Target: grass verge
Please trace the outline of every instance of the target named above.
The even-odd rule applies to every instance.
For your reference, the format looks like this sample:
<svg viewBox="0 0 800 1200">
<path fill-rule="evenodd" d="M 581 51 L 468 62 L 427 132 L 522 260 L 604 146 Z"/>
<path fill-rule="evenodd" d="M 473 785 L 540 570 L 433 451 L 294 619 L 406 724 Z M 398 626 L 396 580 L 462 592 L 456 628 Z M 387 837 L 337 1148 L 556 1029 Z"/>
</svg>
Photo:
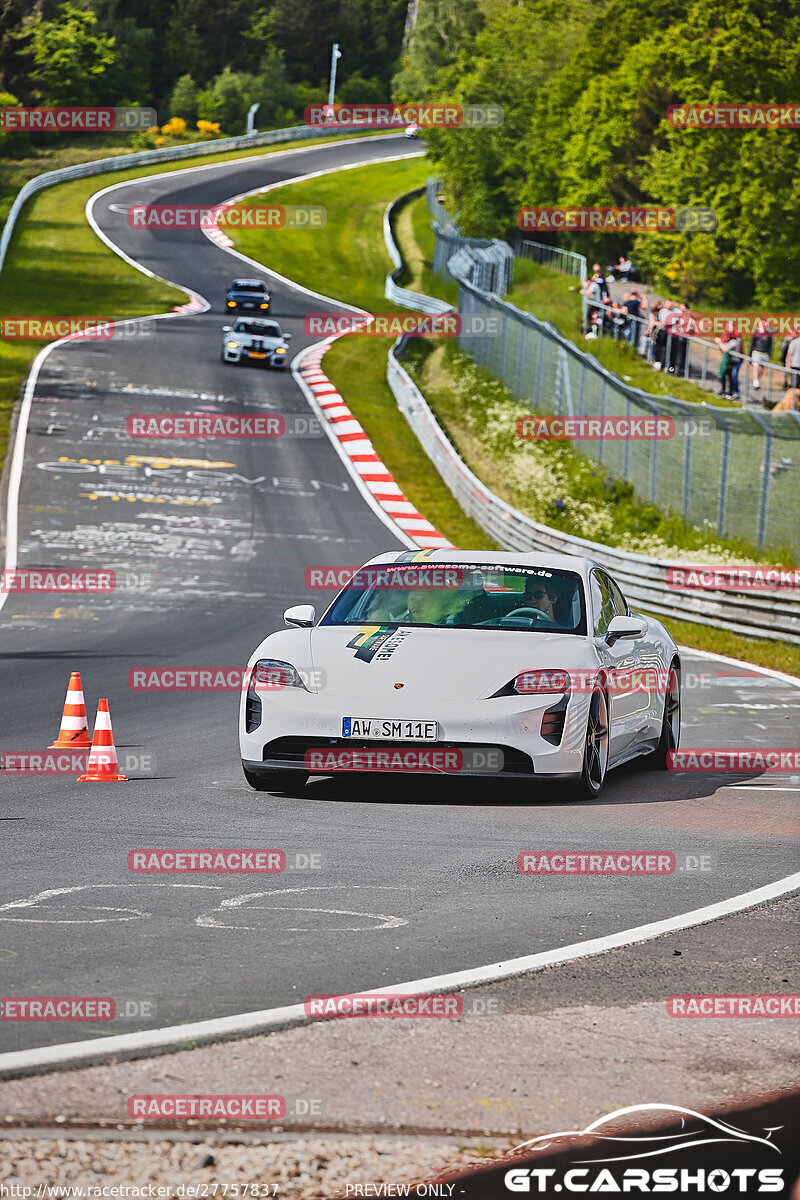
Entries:
<svg viewBox="0 0 800 1200">
<path fill-rule="evenodd" d="M 274 153 L 294 148 L 292 142 L 234 152 L 229 151 L 184 160 L 155 163 L 65 183 L 45 189 L 26 204 L 19 219 L 0 278 L 3 316 L 110 316 L 119 320 L 167 310 L 188 299 L 183 291 L 147 277 L 125 263 L 98 239 L 85 220 L 84 207 L 89 197 L 101 188 L 142 176 Z M 46 341 L 3 341 L 0 357 L 0 470 L 7 451 L 12 411 L 33 360 Z M 42 172 L 77 161 L 110 156 L 106 146 L 102 152 L 69 158 L 65 150 L 41 163 Z M 320 138 L 302 142 L 304 147 L 341 139 Z M 24 159 L 14 163 L 16 171 L 23 171 Z M 126 146 L 119 153 L 131 152 Z"/>
<path fill-rule="evenodd" d="M 419 186 L 426 175 L 425 163 L 412 162 L 371 166 L 281 189 L 282 203 L 325 203 L 328 213 L 325 241 L 315 244 L 318 233 L 300 230 L 289 238 L 279 232 L 258 228 L 237 233 L 237 248 L 307 287 L 374 312 L 393 308 L 382 297 L 384 276 L 392 266 L 383 246 L 381 223 L 386 203 L 399 194 Z M 490 539 L 462 512 L 410 432 L 384 379 L 388 344 L 381 339 L 340 338 L 327 353 L 324 365 L 406 494 L 438 528 L 460 546 L 478 549 L 493 547 Z M 780 642 L 748 638 L 688 622 L 668 621 L 680 643 L 800 675 L 800 648 Z M 408 261 L 405 285 L 425 292 L 424 281 L 432 260 L 433 242 L 423 196 L 398 209 L 395 235 Z M 481 476 L 501 494 L 506 490 L 507 462 L 496 463 L 497 479 L 487 478 L 487 456 L 483 441 L 476 438 L 472 446 L 461 445 L 453 423 L 464 418 L 463 406 L 453 397 L 451 411 L 438 413 L 455 444 Z M 658 521 L 661 540 L 691 542 L 695 551 L 704 549 L 709 541 L 701 532 L 688 529 L 677 519 L 627 500 L 634 520 Z M 621 498 L 603 494 L 603 479 L 595 476 L 590 492 L 580 501 L 588 510 L 597 509 L 602 498 L 619 514 Z M 425 359 L 443 364 L 446 355 L 455 355 L 454 347 L 425 343 L 416 345 L 423 364 Z M 743 559 L 734 543 L 717 550 L 728 551 L 731 561 Z M 256 206 L 267 201 L 256 198 L 245 203 Z M 644 528 L 641 535 L 652 535 L 652 528 Z"/>
</svg>

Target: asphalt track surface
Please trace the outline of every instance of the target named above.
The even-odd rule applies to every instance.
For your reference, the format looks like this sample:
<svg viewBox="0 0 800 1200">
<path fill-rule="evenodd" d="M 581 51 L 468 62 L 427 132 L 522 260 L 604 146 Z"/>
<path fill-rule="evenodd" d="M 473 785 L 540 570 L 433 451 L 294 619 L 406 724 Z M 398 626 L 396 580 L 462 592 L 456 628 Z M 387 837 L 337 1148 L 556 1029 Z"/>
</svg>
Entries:
<svg viewBox="0 0 800 1200">
<path fill-rule="evenodd" d="M 354 563 L 400 544 L 366 505 L 327 438 L 145 442 L 126 438 L 125 417 L 136 412 L 230 411 L 310 415 L 292 375 L 219 362 L 225 286 L 232 277 L 252 272 L 196 230 L 175 234 L 129 230 L 121 207 L 140 201 L 207 204 L 322 169 L 410 152 L 405 138 L 385 138 L 267 156 L 126 185 L 98 201 L 94 213 L 104 233 L 144 267 L 209 299 L 210 312 L 157 321 L 146 336 L 68 344 L 44 362 L 32 405 L 20 497 L 18 565 L 111 568 L 126 586 L 111 596 L 10 596 L 0 615 L 0 692 L 3 697 L 3 750 L 39 751 L 55 737 L 70 670 L 81 670 L 91 721 L 98 696 L 109 697 L 119 755 L 132 764 L 129 784 L 87 785 L 66 777 L 5 777 L 0 802 L 0 955 L 3 996 L 106 996 L 156 1002 L 152 1016 L 105 1025 L 2 1022 L 0 1052 L 297 1003 L 309 994 L 364 990 L 504 960 L 626 929 L 726 899 L 791 874 L 797 861 L 799 779 L 655 774 L 630 766 L 612 774 L 598 803 L 576 803 L 533 785 L 402 780 L 314 781 L 295 795 L 256 794 L 242 778 L 237 741 L 237 692 L 136 691 L 127 686 L 131 668 L 239 668 L 289 604 L 321 599 L 304 591 L 305 567 Z M 800 691 L 791 684 L 718 661 L 685 655 L 684 746 L 797 746 L 800 730 Z M 665 850 L 706 860 L 704 870 L 684 869 L 667 878 L 534 879 L 516 874 L 517 853 L 531 849 Z M 125 863 L 129 849 L 151 847 L 275 847 L 285 850 L 290 867 L 284 875 L 131 876 Z M 278 282 L 271 313 L 303 348 L 302 315 L 326 306 Z M 297 855 L 320 855 L 316 870 L 294 868 Z"/>
</svg>

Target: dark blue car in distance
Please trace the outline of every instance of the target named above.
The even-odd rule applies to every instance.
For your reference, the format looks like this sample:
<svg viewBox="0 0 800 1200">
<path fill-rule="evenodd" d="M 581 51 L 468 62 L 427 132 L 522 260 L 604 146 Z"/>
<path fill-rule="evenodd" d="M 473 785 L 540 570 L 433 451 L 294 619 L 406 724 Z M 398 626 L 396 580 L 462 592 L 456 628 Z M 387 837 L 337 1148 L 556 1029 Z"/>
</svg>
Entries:
<svg viewBox="0 0 800 1200">
<path fill-rule="evenodd" d="M 235 279 L 227 290 L 226 303 L 227 310 L 265 313 L 269 311 L 271 297 L 266 285 L 263 281 L 256 279 Z"/>
</svg>

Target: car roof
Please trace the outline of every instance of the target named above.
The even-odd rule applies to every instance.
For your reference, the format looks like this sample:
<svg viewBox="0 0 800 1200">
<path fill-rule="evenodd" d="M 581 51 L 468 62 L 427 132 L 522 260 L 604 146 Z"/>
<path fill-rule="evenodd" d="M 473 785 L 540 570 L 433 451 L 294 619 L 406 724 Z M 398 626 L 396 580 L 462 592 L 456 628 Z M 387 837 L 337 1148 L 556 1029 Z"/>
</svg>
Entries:
<svg viewBox="0 0 800 1200">
<path fill-rule="evenodd" d="M 591 570 L 600 566 L 595 560 L 584 556 L 542 552 L 471 551 L 450 549 L 399 552 L 393 551 L 374 556 L 367 565 L 398 563 L 433 564 L 437 563 L 509 566 L 522 566 L 575 572 L 587 579 Z"/>
<path fill-rule="evenodd" d="M 246 323 L 263 328 L 268 328 L 272 330 L 276 330 L 280 335 L 281 331 L 278 322 L 272 319 L 255 316 L 245 315 L 240 315 L 235 317 L 236 323 Z"/>
</svg>

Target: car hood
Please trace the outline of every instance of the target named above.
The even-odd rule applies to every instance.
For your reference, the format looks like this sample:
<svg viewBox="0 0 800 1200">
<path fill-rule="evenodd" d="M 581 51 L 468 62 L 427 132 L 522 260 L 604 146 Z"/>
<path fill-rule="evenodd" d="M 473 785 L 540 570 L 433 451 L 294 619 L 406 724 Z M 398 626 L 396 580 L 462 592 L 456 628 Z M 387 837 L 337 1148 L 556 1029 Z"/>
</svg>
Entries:
<svg viewBox="0 0 800 1200">
<path fill-rule="evenodd" d="M 310 650 L 314 670 L 324 679 L 326 694 L 359 697 L 397 696 L 400 691 L 394 684 L 403 683 L 402 698 L 423 697 L 427 699 L 469 700 L 491 695 L 511 680 L 520 671 L 530 668 L 585 667 L 591 662 L 585 638 L 572 635 L 484 630 L 418 628 L 402 626 L 319 626 L 310 631 Z"/>
<path fill-rule="evenodd" d="M 270 336 L 240 332 L 233 332 L 230 334 L 226 335 L 226 340 L 235 340 L 244 345 L 249 345 L 256 341 L 262 344 L 263 349 L 268 350 L 272 350 L 285 344 L 281 337 Z"/>
</svg>

